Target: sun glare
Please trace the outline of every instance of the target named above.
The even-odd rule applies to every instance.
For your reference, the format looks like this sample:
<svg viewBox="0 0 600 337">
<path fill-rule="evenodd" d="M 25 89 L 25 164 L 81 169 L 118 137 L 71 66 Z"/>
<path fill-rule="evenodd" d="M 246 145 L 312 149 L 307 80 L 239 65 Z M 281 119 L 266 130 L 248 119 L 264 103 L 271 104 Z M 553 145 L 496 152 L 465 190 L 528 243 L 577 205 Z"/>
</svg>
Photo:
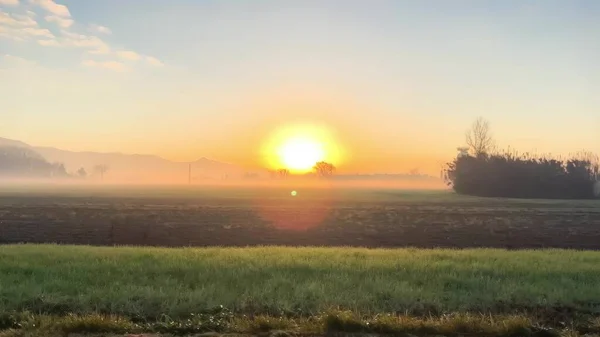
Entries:
<svg viewBox="0 0 600 337">
<path fill-rule="evenodd" d="M 263 152 L 267 161 L 267 165 L 272 169 L 287 169 L 293 173 L 305 173 L 311 171 L 315 164 L 320 161 L 326 161 L 336 165 L 338 164 L 341 156 L 339 148 L 326 127 L 309 124 L 302 125 L 293 125 L 278 128 L 265 143 L 263 147 Z"/>
<path fill-rule="evenodd" d="M 288 140 L 279 147 L 277 154 L 280 160 L 285 167 L 293 171 L 309 171 L 316 163 L 325 159 L 325 153 L 321 144 L 311 139 L 297 138 L 293 138 Z"/>
</svg>

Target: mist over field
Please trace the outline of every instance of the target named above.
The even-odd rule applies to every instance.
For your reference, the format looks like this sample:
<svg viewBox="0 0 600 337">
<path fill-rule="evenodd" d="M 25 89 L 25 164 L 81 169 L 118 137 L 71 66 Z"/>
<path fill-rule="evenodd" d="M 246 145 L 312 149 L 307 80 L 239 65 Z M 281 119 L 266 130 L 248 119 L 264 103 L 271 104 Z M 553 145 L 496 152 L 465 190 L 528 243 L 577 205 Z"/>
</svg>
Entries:
<svg viewBox="0 0 600 337">
<path fill-rule="evenodd" d="M 117 153 L 75 152 L 46 147 L 34 147 L 19 141 L 0 139 L 0 186 L 33 186 L 38 184 L 52 186 L 87 186 L 91 188 L 101 186 L 182 185 L 259 187 L 279 187 L 350 188 L 385 189 L 389 188 L 412 189 L 440 189 L 446 187 L 441 179 L 425 174 L 420 174 L 417 169 L 405 174 L 350 174 L 338 173 L 324 179 L 313 172 L 298 174 L 291 174 L 287 171 L 282 172 L 259 167 L 250 168 L 229 163 L 224 163 L 206 158 L 201 158 L 192 162 L 176 162 L 152 155 L 132 155 Z"/>
<path fill-rule="evenodd" d="M 333 189 L 396 190 L 434 190 L 445 191 L 449 188 L 444 182 L 436 178 L 414 179 L 405 178 L 385 179 L 362 179 L 321 181 L 313 179 L 308 180 L 304 179 L 283 181 L 234 179 L 222 180 L 209 180 L 195 183 L 191 185 L 179 179 L 157 179 L 153 178 L 143 181 L 114 180 L 102 182 L 92 182 L 68 179 L 62 180 L 54 180 L 22 178 L 1 178 L 0 183 L 3 192 L 19 192 L 54 191 L 59 193 L 63 190 L 75 189 L 80 191 L 117 190 L 125 191 L 128 189 L 151 188 L 171 188 L 182 191 L 206 188 L 210 190 L 217 188 L 224 188 L 229 189 L 233 188 L 265 190 L 280 189 L 298 190 L 307 189 L 329 190 Z"/>
<path fill-rule="evenodd" d="M 195 1 L 191 0 L 0 0 L 0 337 L 316 336 L 402 337 L 600 337 L 600 52 L 600 1 L 436 0 L 350 1 L 326 0 Z"/>
</svg>

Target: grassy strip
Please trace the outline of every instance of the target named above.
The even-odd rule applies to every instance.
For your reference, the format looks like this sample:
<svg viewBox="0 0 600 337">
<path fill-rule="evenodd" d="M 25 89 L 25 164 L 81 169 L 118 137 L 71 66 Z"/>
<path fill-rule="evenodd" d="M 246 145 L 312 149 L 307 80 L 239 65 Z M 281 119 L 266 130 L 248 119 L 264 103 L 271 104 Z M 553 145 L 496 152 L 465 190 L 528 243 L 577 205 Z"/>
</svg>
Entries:
<svg viewBox="0 0 600 337">
<path fill-rule="evenodd" d="M 13 315 L 13 327 L 0 333 L 0 337 L 37 336 L 64 336 L 72 334 L 127 334 L 158 333 L 162 335 L 190 335 L 210 332 L 255 335 L 273 334 L 282 335 L 334 335 L 338 333 L 371 334 L 406 336 L 439 336 L 528 337 L 580 336 L 586 334 L 600 334 L 600 320 L 589 320 L 585 325 L 556 328 L 544 326 L 529 318 L 522 316 L 496 316 L 457 314 L 433 318 L 422 318 L 390 314 L 371 316 L 364 316 L 349 312 L 334 312 L 302 318 L 294 318 L 263 316 L 234 316 L 225 311 L 215 315 L 190 316 L 187 320 L 173 321 L 166 317 L 159 321 L 147 323 L 137 323 L 122 317 L 95 315 L 78 316 L 72 315 L 61 317 L 29 315 L 25 314 Z"/>
<path fill-rule="evenodd" d="M 374 314 L 382 312 L 405 313 L 416 316 L 437 315 L 453 312 L 479 312 L 497 314 L 526 313 L 530 316 L 545 316 L 559 319 L 564 314 L 582 313 L 593 314 L 600 312 L 600 279 L 597 274 L 600 263 L 600 252 L 553 250 L 531 251 L 507 251 L 491 249 L 449 250 L 326 248 L 212 248 L 200 249 L 118 248 L 44 245 L 0 245 L 0 312 L 31 312 L 60 316 L 70 313 L 81 315 L 97 314 L 116 315 L 157 321 L 164 314 L 178 321 L 193 312 L 207 312 L 222 305 L 237 314 L 307 316 L 334 308 L 346 309 L 363 314 Z"/>
</svg>

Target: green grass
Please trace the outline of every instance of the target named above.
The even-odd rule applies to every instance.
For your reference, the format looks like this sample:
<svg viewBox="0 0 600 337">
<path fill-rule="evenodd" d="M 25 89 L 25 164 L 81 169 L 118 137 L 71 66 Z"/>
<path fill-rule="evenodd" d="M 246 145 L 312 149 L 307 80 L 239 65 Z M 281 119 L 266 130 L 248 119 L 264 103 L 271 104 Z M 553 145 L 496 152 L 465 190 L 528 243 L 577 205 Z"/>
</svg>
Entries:
<svg viewBox="0 0 600 337">
<path fill-rule="evenodd" d="M 120 248 L 43 245 L 0 245 L 0 337 L 49 336 L 114 336 L 128 334 L 192 335 L 210 332 L 252 335 L 285 335 L 388 334 L 403 336 L 571 337 L 600 334 L 600 252 L 554 250 L 534 251 L 508 251 L 488 249 L 464 250 L 448 250 L 329 248 L 191 248 L 169 249 L 124 247 Z"/>
<path fill-rule="evenodd" d="M 107 248 L 43 245 L 0 246 L 0 312 L 29 312 L 45 314 L 108 314 L 155 319 L 164 315 L 174 318 L 186 317 L 190 313 L 199 313 L 223 306 L 238 314 L 305 315 L 321 313 L 334 308 L 372 315 L 380 313 L 408 313 L 414 315 L 442 314 L 452 312 L 511 313 L 522 311 L 533 313 L 566 309 L 589 313 L 600 312 L 600 252 L 555 250 L 533 251 L 508 251 L 488 249 L 466 250 L 447 250 L 328 248 L 193 248 L 171 249 L 145 248 Z"/>
</svg>

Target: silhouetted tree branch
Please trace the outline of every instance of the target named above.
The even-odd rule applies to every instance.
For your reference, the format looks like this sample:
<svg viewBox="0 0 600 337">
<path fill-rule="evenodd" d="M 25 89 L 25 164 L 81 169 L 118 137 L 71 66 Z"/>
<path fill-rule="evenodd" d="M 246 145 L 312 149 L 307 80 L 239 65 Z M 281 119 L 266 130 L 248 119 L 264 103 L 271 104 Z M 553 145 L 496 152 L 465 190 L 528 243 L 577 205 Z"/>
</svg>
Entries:
<svg viewBox="0 0 600 337">
<path fill-rule="evenodd" d="M 470 152 L 476 157 L 483 155 L 488 155 L 494 150 L 495 146 L 495 142 L 492 136 L 489 122 L 480 116 L 472 125 L 470 129 L 466 132 L 465 137 L 466 143 L 469 148 Z"/>
</svg>

